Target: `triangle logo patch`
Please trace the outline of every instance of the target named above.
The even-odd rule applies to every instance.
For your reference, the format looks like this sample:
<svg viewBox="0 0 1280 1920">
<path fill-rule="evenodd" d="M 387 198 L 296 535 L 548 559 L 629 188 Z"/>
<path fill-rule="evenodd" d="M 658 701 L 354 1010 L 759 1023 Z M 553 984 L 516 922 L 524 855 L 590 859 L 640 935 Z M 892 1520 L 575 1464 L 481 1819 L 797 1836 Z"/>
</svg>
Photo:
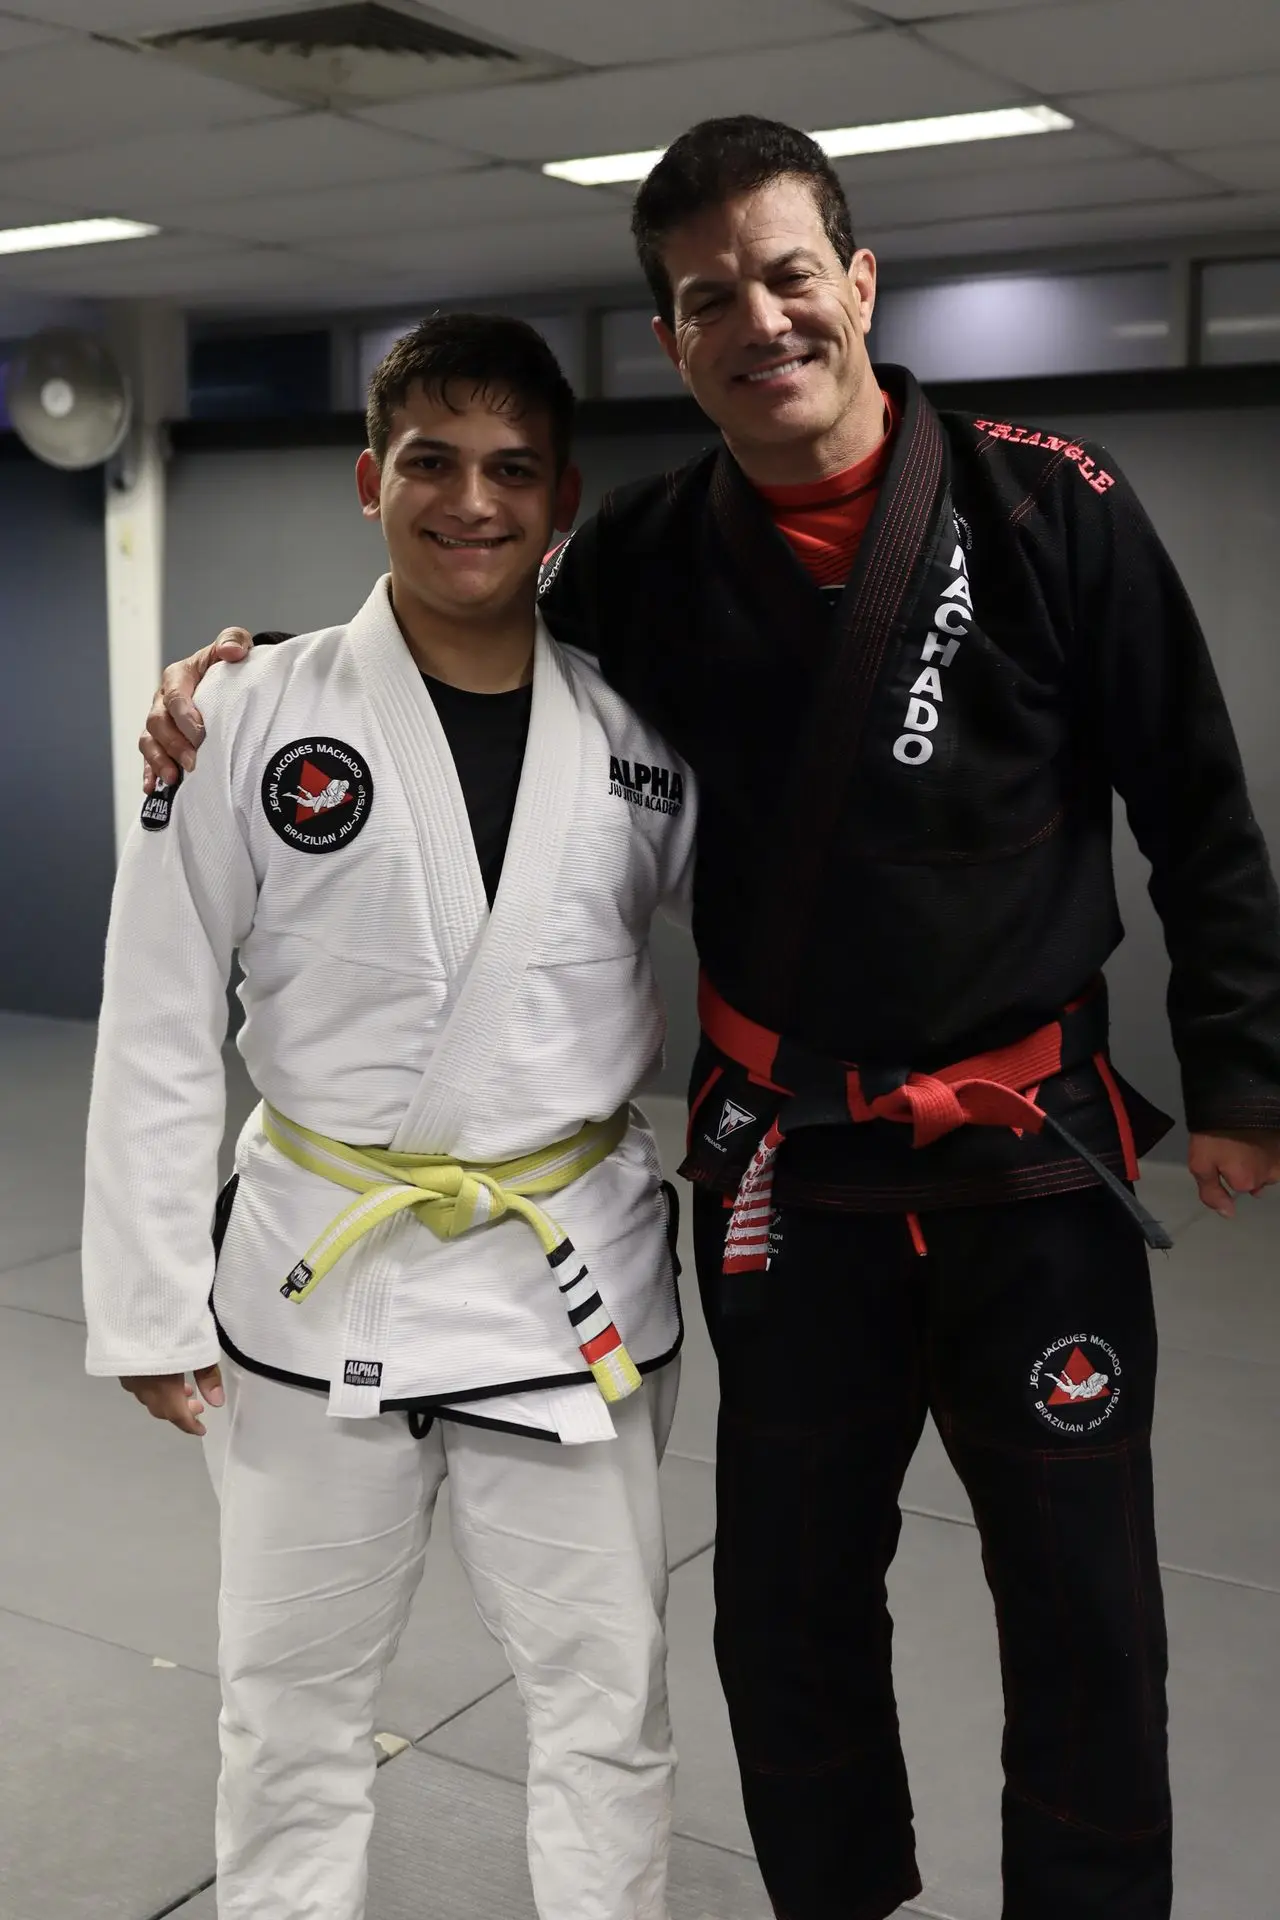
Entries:
<svg viewBox="0 0 1280 1920">
<path fill-rule="evenodd" d="M 745 1126 L 755 1124 L 757 1116 L 728 1098 L 723 1106 L 717 1128 L 716 1137 L 717 1141 L 721 1141 Z"/>
<path fill-rule="evenodd" d="M 1110 1376 L 1093 1365 L 1078 1344 L 1059 1373 L 1048 1375 L 1056 1382 L 1054 1390 L 1045 1403 L 1049 1406 L 1073 1405 L 1109 1398 L 1111 1391 Z"/>
</svg>

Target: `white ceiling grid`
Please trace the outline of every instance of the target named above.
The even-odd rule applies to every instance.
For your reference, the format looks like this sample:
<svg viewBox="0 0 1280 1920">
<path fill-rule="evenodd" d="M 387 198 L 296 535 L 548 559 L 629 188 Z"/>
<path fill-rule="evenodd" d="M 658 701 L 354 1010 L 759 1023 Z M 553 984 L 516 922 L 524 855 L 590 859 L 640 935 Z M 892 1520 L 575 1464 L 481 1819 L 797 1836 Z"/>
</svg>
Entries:
<svg viewBox="0 0 1280 1920">
<path fill-rule="evenodd" d="M 131 36 L 279 12 L 301 0 L 0 0 L 0 225 L 112 214 L 153 221 L 165 230 L 155 241 L 0 258 L 0 292 L 172 297 L 199 309 L 307 309 L 601 286 L 635 280 L 626 220 L 630 189 L 582 190 L 540 175 L 544 160 L 661 145 L 698 117 L 751 110 L 815 128 L 1048 100 L 1074 118 L 1074 133 L 841 161 L 859 235 L 889 260 L 990 255 L 1212 234 L 1273 235 L 1280 222 L 1280 0 L 829 0 L 391 0 L 402 10 L 559 61 L 567 72 L 340 112 L 300 111 L 249 86 L 212 78 L 127 44 Z"/>
</svg>

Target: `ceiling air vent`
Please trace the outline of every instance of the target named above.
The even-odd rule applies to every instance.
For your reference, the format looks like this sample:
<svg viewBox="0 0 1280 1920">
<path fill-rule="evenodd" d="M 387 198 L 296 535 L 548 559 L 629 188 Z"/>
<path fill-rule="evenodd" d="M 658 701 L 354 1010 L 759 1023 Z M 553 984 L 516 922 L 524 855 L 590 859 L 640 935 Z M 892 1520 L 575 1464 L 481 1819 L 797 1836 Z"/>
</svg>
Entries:
<svg viewBox="0 0 1280 1920">
<path fill-rule="evenodd" d="M 561 70 L 563 63 L 545 55 L 527 53 L 481 40 L 419 10 L 371 0 L 364 4 L 334 4 L 149 35 L 135 43 L 208 73 L 309 105 L 349 106 L 507 82 Z"/>
</svg>

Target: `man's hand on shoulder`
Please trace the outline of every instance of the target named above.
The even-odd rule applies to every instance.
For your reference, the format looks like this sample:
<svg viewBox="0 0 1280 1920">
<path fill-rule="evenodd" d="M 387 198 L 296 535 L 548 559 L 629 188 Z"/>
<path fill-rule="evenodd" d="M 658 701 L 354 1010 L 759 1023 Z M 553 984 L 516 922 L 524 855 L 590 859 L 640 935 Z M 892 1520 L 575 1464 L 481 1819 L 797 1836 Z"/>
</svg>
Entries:
<svg viewBox="0 0 1280 1920">
<path fill-rule="evenodd" d="M 138 747 L 144 759 L 144 792 L 149 796 L 160 782 L 172 787 L 179 779 L 179 767 L 191 772 L 205 733 L 204 723 L 192 697 L 208 669 L 220 662 L 235 663 L 247 658 L 254 642 L 247 630 L 232 628 L 223 630 L 212 644 L 165 668 L 160 688 L 155 695 Z"/>
<path fill-rule="evenodd" d="M 1188 1166 L 1198 1186 L 1201 1202 L 1227 1219 L 1235 1216 L 1235 1197 L 1243 1192 L 1258 1196 L 1265 1188 L 1280 1181 L 1280 1132 L 1259 1129 L 1237 1134 L 1192 1134 L 1189 1145 Z"/>
</svg>

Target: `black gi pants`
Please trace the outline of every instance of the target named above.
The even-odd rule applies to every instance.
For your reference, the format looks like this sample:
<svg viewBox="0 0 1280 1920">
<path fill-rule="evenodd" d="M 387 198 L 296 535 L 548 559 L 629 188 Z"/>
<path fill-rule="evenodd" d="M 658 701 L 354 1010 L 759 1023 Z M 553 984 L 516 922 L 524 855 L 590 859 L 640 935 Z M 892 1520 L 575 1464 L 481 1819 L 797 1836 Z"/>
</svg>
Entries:
<svg viewBox="0 0 1280 1920">
<path fill-rule="evenodd" d="M 882 1920 L 921 1890 L 893 1686 L 885 1577 L 900 1535 L 899 1490 L 929 1410 L 973 1506 L 997 1617 L 1004 1690 L 1003 1920 L 1167 1920 L 1172 1902 L 1165 1701 L 1166 1642 L 1153 1519 L 1149 1438 L 1157 1341 L 1145 1246 L 1115 1200 L 1096 1190 L 924 1215 L 927 1257 L 915 1253 L 903 1216 L 786 1209 L 762 1307 L 739 1312 L 719 1265 L 728 1214 L 719 1196 L 697 1192 L 694 1214 L 700 1289 L 720 1368 L 716 1650 L 760 1866 L 779 1920 Z"/>
</svg>

